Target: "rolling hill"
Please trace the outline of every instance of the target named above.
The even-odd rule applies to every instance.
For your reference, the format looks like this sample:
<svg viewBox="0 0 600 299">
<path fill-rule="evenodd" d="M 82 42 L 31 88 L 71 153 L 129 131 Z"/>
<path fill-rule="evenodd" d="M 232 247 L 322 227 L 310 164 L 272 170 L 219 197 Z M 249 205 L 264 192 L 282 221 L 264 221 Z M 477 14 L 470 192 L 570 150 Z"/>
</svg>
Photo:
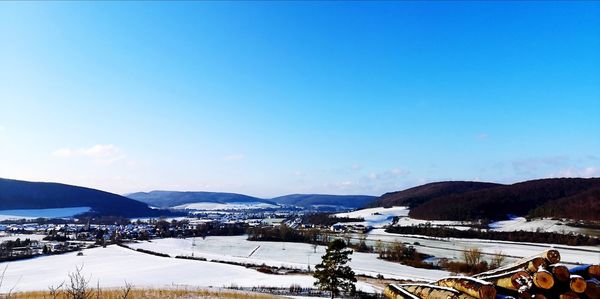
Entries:
<svg viewBox="0 0 600 299">
<path fill-rule="evenodd" d="M 210 192 L 190 192 L 168 191 L 153 191 L 149 192 L 142 192 L 127 194 L 126 196 L 132 199 L 140 201 L 154 207 L 167 208 L 177 207 L 190 204 L 205 203 L 228 204 L 235 204 L 244 203 L 249 205 L 254 204 L 259 204 L 276 205 L 276 203 L 268 200 L 236 193 Z"/>
<path fill-rule="evenodd" d="M 0 178 L 0 210 L 35 209 L 48 209 L 82 207 L 89 207 L 93 213 L 101 215 L 106 215 L 127 217 L 158 216 L 166 211 L 152 210 L 147 204 L 118 195 L 94 189 L 57 183 L 37 182 L 32 182 Z"/>
<path fill-rule="evenodd" d="M 359 195 L 336 195 L 314 194 L 294 194 L 273 198 L 272 200 L 280 204 L 299 206 L 299 207 L 308 208 L 320 206 L 327 207 L 325 206 L 339 207 L 337 208 L 343 207 L 353 209 L 360 208 L 364 208 L 377 198 L 373 196 Z"/>
<path fill-rule="evenodd" d="M 414 218 L 433 220 L 476 220 L 480 219 L 501 220 L 506 219 L 509 215 L 547 217 L 561 217 L 585 220 L 600 220 L 600 215 L 598 211 L 600 204 L 600 178 L 557 178 L 534 180 L 507 185 L 473 182 L 444 182 L 428 184 L 398 192 L 385 194 L 375 202 L 377 206 L 404 205 L 411 207 L 409 215 Z"/>
</svg>

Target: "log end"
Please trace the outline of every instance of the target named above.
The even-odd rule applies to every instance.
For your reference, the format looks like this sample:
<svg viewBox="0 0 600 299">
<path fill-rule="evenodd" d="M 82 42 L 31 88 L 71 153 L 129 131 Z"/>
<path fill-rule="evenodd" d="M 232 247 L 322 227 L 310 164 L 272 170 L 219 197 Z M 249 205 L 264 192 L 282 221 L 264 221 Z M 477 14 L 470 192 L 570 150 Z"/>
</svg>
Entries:
<svg viewBox="0 0 600 299">
<path fill-rule="evenodd" d="M 515 273 L 514 273 L 511 278 L 511 282 L 514 289 L 516 290 L 520 289 L 523 285 L 525 283 L 531 279 L 531 278 L 530 274 L 526 271 L 519 271 Z"/>
<path fill-rule="evenodd" d="M 570 280 L 570 274 L 569 270 L 566 266 L 562 265 L 557 265 L 552 267 L 552 273 L 557 280 L 563 282 L 569 282 Z"/>
<path fill-rule="evenodd" d="M 571 276 L 570 283 L 569 285 L 571 290 L 576 293 L 584 293 L 586 289 L 587 285 L 586 281 L 581 277 L 579 276 Z"/>
<path fill-rule="evenodd" d="M 591 279 L 592 278 L 600 279 L 600 265 L 591 265 L 588 270 L 588 273 Z"/>
<path fill-rule="evenodd" d="M 586 288 L 585 293 L 588 298 L 600 298 L 600 283 L 596 280 L 589 280 L 585 283 L 587 284 Z"/>
<path fill-rule="evenodd" d="M 535 273 L 534 274 L 533 279 L 534 283 L 538 288 L 543 289 L 549 289 L 553 287 L 554 285 L 554 280 L 553 275 L 546 271 L 539 271 Z"/>
<path fill-rule="evenodd" d="M 548 250 L 544 255 L 545 258 L 552 264 L 554 264 L 560 262 L 561 258 L 559 251 L 554 249 L 550 249 L 552 250 Z"/>
</svg>

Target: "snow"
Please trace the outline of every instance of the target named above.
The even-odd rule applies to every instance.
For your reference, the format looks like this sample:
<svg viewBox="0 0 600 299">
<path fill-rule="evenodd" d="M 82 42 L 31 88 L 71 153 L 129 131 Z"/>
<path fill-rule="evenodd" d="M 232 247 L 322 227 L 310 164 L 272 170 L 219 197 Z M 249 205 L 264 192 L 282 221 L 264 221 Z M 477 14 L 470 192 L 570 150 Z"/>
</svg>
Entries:
<svg viewBox="0 0 600 299">
<path fill-rule="evenodd" d="M 566 225 L 566 223 L 559 220 L 545 219 L 536 219 L 528 221 L 523 217 L 516 217 L 509 220 L 505 220 L 491 223 L 489 226 L 491 230 L 498 231 L 536 231 L 550 232 L 567 233 L 582 233 L 583 229 Z"/>
<path fill-rule="evenodd" d="M 133 248 L 141 248 L 172 255 L 192 255 L 210 260 L 228 261 L 258 265 L 264 264 L 278 267 L 283 266 L 291 268 L 306 269 L 310 263 L 312 269 L 321 261 L 321 257 L 325 252 L 325 246 L 318 246 L 315 253 L 312 244 L 253 241 L 247 241 L 245 236 L 216 236 L 203 239 L 199 238 L 193 239 L 159 239 L 148 242 L 129 244 Z M 420 269 L 378 259 L 376 254 L 355 252 L 351 256 L 350 266 L 356 273 L 372 276 L 379 274 L 389 278 L 420 280 L 430 281 L 449 276 L 447 271 Z"/>
<path fill-rule="evenodd" d="M 0 210 L 0 221 L 5 220 L 24 219 L 47 218 L 56 218 L 71 217 L 75 215 L 89 211 L 91 207 L 71 207 L 69 208 L 64 208 L 42 209 L 27 209 L 5 210 Z"/>
<path fill-rule="evenodd" d="M 444 257 L 452 259 L 462 259 L 463 255 L 463 250 L 470 248 L 479 248 L 489 257 L 494 254 L 501 253 L 508 256 L 507 262 L 515 260 L 519 258 L 528 257 L 538 254 L 543 251 L 552 248 L 557 249 L 561 254 L 561 263 L 572 265 L 580 263 L 585 263 L 596 264 L 600 262 L 600 248 L 592 246 L 574 246 L 539 243 L 534 243 L 501 241 L 477 239 L 442 238 L 414 235 L 407 235 L 387 233 L 382 229 L 375 229 L 367 234 L 368 245 L 372 245 L 375 241 L 380 240 L 384 242 L 403 242 L 412 244 L 420 252 L 438 257 Z"/>
<path fill-rule="evenodd" d="M 407 216 L 409 211 L 407 207 L 402 206 L 398 207 L 384 208 L 382 207 L 357 210 L 352 212 L 334 214 L 337 218 L 362 218 L 366 221 L 362 222 L 351 223 L 353 224 L 361 224 L 366 226 L 377 227 L 382 227 L 388 225 L 392 223 L 394 216 L 402 217 Z M 348 222 L 343 224 L 349 224 Z"/>
<path fill-rule="evenodd" d="M 192 203 L 180 205 L 173 208 L 180 209 L 203 210 L 233 210 L 256 209 L 261 209 L 278 208 L 279 206 L 267 203 L 261 202 L 252 202 L 224 203 L 202 202 Z"/>
<path fill-rule="evenodd" d="M 110 287 L 114 288 L 123 287 L 126 281 L 137 287 L 160 288 L 187 287 L 227 287 L 233 285 L 244 287 L 260 286 L 283 287 L 288 287 L 293 284 L 297 284 L 303 287 L 313 287 L 314 278 L 307 275 L 273 275 L 261 273 L 257 271 L 238 266 L 200 261 L 158 257 L 113 245 L 106 248 L 97 248 L 85 250 L 83 256 L 78 256 L 74 253 L 48 256 L 8 263 L 3 283 L 0 289 L 0 294 L 14 287 L 13 292 L 33 290 L 47 290 L 49 286 L 57 286 L 68 279 L 68 274 L 73 272 L 77 267 L 83 267 L 82 273 L 85 277 L 90 279 L 90 284 L 96 286 L 97 281 L 102 288 Z M 358 283 L 357 288 L 367 291 L 374 291 L 373 287 L 364 283 Z"/>
</svg>

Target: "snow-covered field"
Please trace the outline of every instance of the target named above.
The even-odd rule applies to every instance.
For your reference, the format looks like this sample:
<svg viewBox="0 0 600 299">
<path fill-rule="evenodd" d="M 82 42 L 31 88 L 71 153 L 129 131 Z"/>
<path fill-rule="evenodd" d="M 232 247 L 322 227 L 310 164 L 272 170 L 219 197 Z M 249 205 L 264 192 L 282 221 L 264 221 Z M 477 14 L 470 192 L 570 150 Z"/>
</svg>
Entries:
<svg viewBox="0 0 600 299">
<path fill-rule="evenodd" d="M 4 220 L 23 219 L 48 218 L 56 218 L 71 217 L 75 215 L 89 211 L 91 209 L 88 207 L 71 207 L 69 208 L 40 209 L 28 209 L 6 210 L 0 210 L 0 221 Z"/>
<path fill-rule="evenodd" d="M 437 238 L 424 236 L 408 235 L 402 235 L 387 233 L 382 229 L 375 229 L 367 234 L 367 239 L 373 243 L 378 240 L 386 242 L 401 242 L 414 244 L 415 248 L 420 252 L 438 257 L 461 259 L 464 250 L 468 248 L 480 248 L 485 254 L 495 254 L 500 252 L 505 255 L 513 256 L 507 260 L 513 260 L 517 258 L 533 256 L 549 248 L 555 248 L 560 251 L 562 258 L 562 262 L 569 264 L 586 263 L 600 263 L 600 248 L 591 246 L 575 246 L 548 244 L 530 243 L 473 239 L 443 238 Z"/>
<path fill-rule="evenodd" d="M 568 226 L 566 222 L 560 220 L 544 219 L 535 219 L 528 221 L 523 217 L 515 217 L 513 219 L 495 222 L 489 225 L 492 230 L 497 231 L 534 231 L 565 233 L 586 233 L 585 229 L 576 227 Z"/>
<path fill-rule="evenodd" d="M 310 263 L 312 268 L 321 261 L 321 257 L 325 252 L 325 247 L 317 245 L 316 254 L 311 244 L 252 241 L 247 241 L 245 236 L 216 236 L 212 237 L 191 239 L 160 239 L 129 245 L 133 248 L 141 248 L 172 255 L 192 255 L 213 260 L 230 261 L 258 265 L 265 264 L 271 266 L 281 266 L 306 269 Z M 434 280 L 448 275 L 447 271 L 419 269 L 378 259 L 376 254 L 354 252 L 352 256 L 351 266 L 356 273 L 374 276 L 380 274 L 390 278 L 421 280 Z"/>
<path fill-rule="evenodd" d="M 200 202 L 197 203 L 193 203 L 180 205 L 173 208 L 179 209 L 202 210 L 210 211 L 211 210 L 234 210 L 257 209 L 263 209 L 276 208 L 280 206 L 262 202 L 250 202 L 228 203 L 222 203 Z"/>
<path fill-rule="evenodd" d="M 112 245 L 105 248 L 86 249 L 83 256 L 78 256 L 74 253 L 50 256 L 12 262 L 2 265 L 2 269 L 7 265 L 6 273 L 0 290 L 0 294 L 14 287 L 14 291 L 41 290 L 47 290 L 49 286 L 56 286 L 68 279 L 68 274 L 73 272 L 77 267 L 83 267 L 83 273 L 94 287 L 98 281 L 101 287 L 123 287 L 126 282 L 131 283 L 136 287 L 165 288 L 182 287 L 227 287 L 233 285 L 244 287 L 261 286 L 288 287 L 293 284 L 297 284 L 303 287 L 313 287 L 314 278 L 307 275 L 276 275 L 264 274 L 254 270 L 238 266 L 216 263 L 159 257 Z M 372 287 L 364 283 L 359 283 L 357 287 L 365 291 L 373 291 Z"/>
<path fill-rule="evenodd" d="M 377 227 L 382 227 L 385 225 L 391 224 L 395 216 L 407 216 L 409 211 L 407 207 L 395 207 L 387 208 L 380 207 L 376 208 L 372 208 L 357 210 L 352 212 L 342 213 L 335 214 L 336 217 L 345 218 L 343 217 L 352 218 L 363 218 L 365 222 L 357 222 L 352 224 L 361 224 L 366 226 Z"/>
</svg>

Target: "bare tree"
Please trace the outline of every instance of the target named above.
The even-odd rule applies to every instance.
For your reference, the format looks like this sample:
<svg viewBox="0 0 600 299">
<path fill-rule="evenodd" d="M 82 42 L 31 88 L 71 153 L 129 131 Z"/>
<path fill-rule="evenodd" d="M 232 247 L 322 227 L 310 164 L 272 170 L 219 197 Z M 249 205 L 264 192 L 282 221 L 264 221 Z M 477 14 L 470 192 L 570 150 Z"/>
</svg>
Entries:
<svg viewBox="0 0 600 299">
<path fill-rule="evenodd" d="M 76 270 L 68 275 L 69 277 L 69 284 L 64 288 L 68 298 L 73 299 L 88 299 L 92 298 L 92 290 L 90 290 L 89 285 L 90 278 L 85 278 L 82 272 L 83 268 L 83 264 L 81 267 L 76 267 Z"/>
<path fill-rule="evenodd" d="M 52 285 L 48 287 L 49 289 L 49 294 L 51 299 L 57 299 L 60 295 L 62 292 L 62 290 L 61 290 L 64 285 L 64 281 L 57 286 L 56 287 Z"/>
<path fill-rule="evenodd" d="M 126 281 L 125 282 L 125 286 L 122 290 L 122 294 L 120 298 L 123 299 L 127 299 L 133 287 L 134 286 Z"/>
</svg>

